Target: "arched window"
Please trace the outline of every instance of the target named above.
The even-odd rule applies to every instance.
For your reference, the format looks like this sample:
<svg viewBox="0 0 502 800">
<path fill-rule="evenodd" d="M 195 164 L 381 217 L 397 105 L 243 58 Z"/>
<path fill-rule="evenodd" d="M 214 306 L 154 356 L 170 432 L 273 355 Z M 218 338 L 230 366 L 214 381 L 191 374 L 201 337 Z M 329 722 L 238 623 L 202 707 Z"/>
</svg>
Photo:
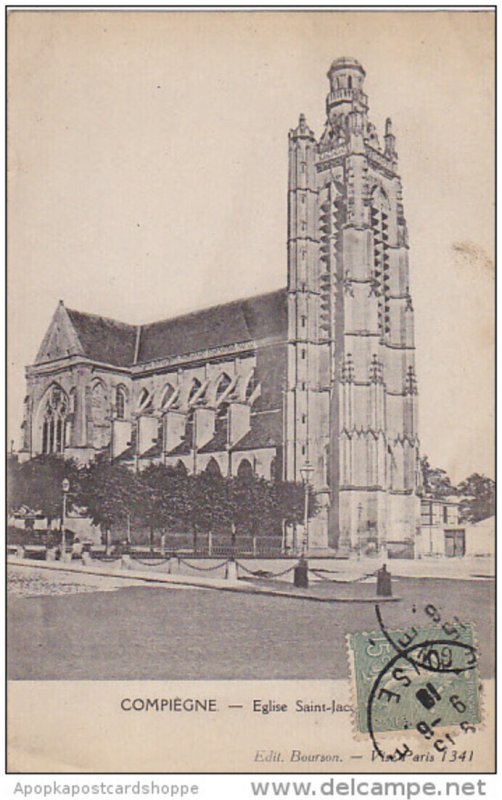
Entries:
<svg viewBox="0 0 502 800">
<path fill-rule="evenodd" d="M 248 480 L 252 478 L 254 474 L 253 468 L 250 462 L 246 457 L 240 463 L 237 472 L 237 477 L 242 480 Z"/>
<path fill-rule="evenodd" d="M 107 391 L 103 382 L 98 379 L 93 385 L 91 391 L 92 432 L 92 446 L 97 449 L 102 449 L 108 445 L 110 434 L 110 409 Z"/>
<path fill-rule="evenodd" d="M 167 383 L 163 390 L 161 397 L 161 401 L 160 406 L 161 410 L 166 410 L 170 405 L 170 401 L 175 391 L 174 387 L 169 383 Z"/>
<path fill-rule="evenodd" d="M 219 379 L 217 386 L 216 395 L 216 403 L 218 404 L 223 395 L 230 385 L 231 383 L 231 378 L 224 372 Z"/>
<path fill-rule="evenodd" d="M 352 88 L 352 77 L 350 76 L 348 76 L 348 82 L 347 80 L 348 89 L 351 90 Z"/>
<path fill-rule="evenodd" d="M 66 418 L 68 411 L 68 398 L 59 386 L 54 386 L 50 391 L 46 403 L 43 420 L 42 439 L 42 451 L 46 454 L 54 454 L 63 453 L 66 443 Z"/>
<path fill-rule="evenodd" d="M 253 369 L 247 380 L 245 391 L 245 401 L 249 401 L 256 387 L 255 371 Z"/>
<path fill-rule="evenodd" d="M 188 399 L 188 403 L 190 404 L 201 387 L 201 382 L 196 378 L 194 378 L 189 392 Z"/>
<path fill-rule="evenodd" d="M 211 457 L 204 471 L 209 475 L 216 477 L 221 477 L 221 471 L 219 466 L 217 462 L 214 457 Z"/>
<path fill-rule="evenodd" d="M 121 386 L 117 386 L 115 393 L 115 415 L 117 419 L 124 419 L 126 415 L 126 392 L 125 387 Z"/>
<path fill-rule="evenodd" d="M 138 405 L 138 410 L 142 412 L 148 412 L 152 410 L 153 400 L 153 395 L 149 392 L 147 388 L 143 388 L 140 394 Z"/>
</svg>

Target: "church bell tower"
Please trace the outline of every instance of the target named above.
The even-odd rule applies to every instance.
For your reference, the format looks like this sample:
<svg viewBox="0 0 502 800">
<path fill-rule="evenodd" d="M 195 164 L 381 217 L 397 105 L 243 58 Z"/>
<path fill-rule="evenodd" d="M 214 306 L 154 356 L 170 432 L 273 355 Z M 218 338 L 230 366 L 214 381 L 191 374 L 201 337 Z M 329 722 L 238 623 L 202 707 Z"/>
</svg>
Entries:
<svg viewBox="0 0 502 800">
<path fill-rule="evenodd" d="M 337 547 L 359 552 L 384 551 L 388 542 L 412 542 L 418 522 L 417 474 L 418 448 L 413 305 L 409 288 L 408 241 L 392 122 L 387 119 L 382 141 L 368 117 L 368 99 L 364 91 L 365 70 L 354 58 L 335 59 L 328 72 L 329 90 L 326 100 L 326 123 L 318 141 L 302 115 L 296 128 L 289 133 L 288 241 L 288 382 L 286 394 L 286 478 L 300 481 L 300 470 L 307 459 L 314 466 L 313 481 L 322 509 L 312 523 L 311 545 Z"/>
</svg>

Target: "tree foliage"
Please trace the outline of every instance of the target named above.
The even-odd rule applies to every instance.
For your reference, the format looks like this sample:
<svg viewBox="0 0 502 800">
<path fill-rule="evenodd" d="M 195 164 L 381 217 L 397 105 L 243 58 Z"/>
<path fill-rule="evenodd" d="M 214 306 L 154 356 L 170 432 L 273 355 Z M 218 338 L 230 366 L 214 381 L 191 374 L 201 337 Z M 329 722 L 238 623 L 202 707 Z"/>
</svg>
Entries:
<svg viewBox="0 0 502 800">
<path fill-rule="evenodd" d="M 437 499 L 441 499 L 455 494 L 459 499 L 460 503 L 459 509 L 461 522 L 474 523 L 491 516 L 495 514 L 496 495 L 495 490 L 495 481 L 485 475 L 474 473 L 461 482 L 457 486 L 453 485 L 445 470 L 431 467 L 428 457 L 423 455 L 421 462 L 424 495 Z"/>
<path fill-rule="evenodd" d="M 70 492 L 67 499 L 67 507 L 69 511 L 75 500 L 75 490 L 78 486 L 80 471 L 76 463 L 71 460 L 64 460 L 53 455 L 41 455 L 21 464 L 16 457 L 9 457 L 7 464 L 8 510 L 14 512 L 24 507 L 34 513 L 39 513 L 50 521 L 61 517 L 63 496 L 62 483 L 64 479 L 68 479 L 70 483 Z"/>
<path fill-rule="evenodd" d="M 36 458 L 21 465 L 13 460 L 9 467 L 9 508 L 13 510 L 25 505 L 51 518 L 61 515 L 62 495 L 61 483 L 64 477 L 69 478 L 71 485 L 69 500 L 86 511 L 93 523 L 107 533 L 116 528 L 133 527 L 148 527 L 152 542 L 154 532 L 192 531 L 195 543 L 198 533 L 230 533 L 234 536 L 244 536 L 281 534 L 283 522 L 291 524 L 302 522 L 304 517 L 304 484 L 283 481 L 269 481 L 251 474 L 225 478 L 216 470 L 207 469 L 197 475 L 188 475 L 183 465 L 174 466 L 154 465 L 137 474 L 125 467 L 105 459 L 98 459 L 79 469 L 74 463 L 53 456 Z M 309 487 L 309 518 L 319 511 L 314 491 Z"/>
<path fill-rule="evenodd" d="M 454 495 L 456 494 L 456 489 L 452 483 L 447 473 L 444 469 L 432 467 L 427 456 L 425 455 L 420 458 L 420 463 L 422 475 L 422 482 L 423 492 L 426 496 L 439 499 Z"/>
<path fill-rule="evenodd" d="M 495 513 L 496 496 L 495 491 L 495 481 L 487 476 L 474 473 L 458 485 L 458 491 L 462 498 L 460 502 L 460 513 L 462 521 L 473 523 L 480 521 L 494 515 Z"/>
<path fill-rule="evenodd" d="M 79 504 L 85 508 L 94 525 L 101 527 L 103 531 L 108 532 L 115 526 L 126 526 L 133 510 L 138 507 L 140 500 L 139 486 L 135 475 L 125 466 L 118 464 L 111 463 L 106 459 L 93 461 L 81 471 L 77 496 Z"/>
</svg>

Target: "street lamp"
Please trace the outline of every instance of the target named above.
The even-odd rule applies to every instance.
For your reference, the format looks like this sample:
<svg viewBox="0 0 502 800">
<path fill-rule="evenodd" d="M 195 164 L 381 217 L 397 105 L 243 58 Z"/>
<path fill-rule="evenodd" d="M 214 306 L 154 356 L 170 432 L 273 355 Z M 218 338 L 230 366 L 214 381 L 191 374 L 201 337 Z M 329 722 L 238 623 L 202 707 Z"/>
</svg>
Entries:
<svg viewBox="0 0 502 800">
<path fill-rule="evenodd" d="M 363 508 L 362 503 L 359 503 L 357 508 L 358 512 L 358 516 L 357 537 L 358 537 L 357 544 L 358 551 L 357 554 L 358 560 L 361 556 L 362 546 L 362 516 Z"/>
<path fill-rule="evenodd" d="M 309 490 L 310 478 L 314 470 L 314 468 L 308 459 L 300 469 L 300 473 L 304 483 L 305 495 L 304 518 L 304 535 L 302 545 L 302 558 L 308 550 L 309 546 L 308 513 Z"/>
<path fill-rule="evenodd" d="M 67 506 L 67 496 L 70 489 L 70 483 L 68 479 L 64 478 L 62 482 L 62 490 L 63 494 L 62 503 L 62 514 L 61 547 L 62 555 L 64 558 L 65 549 L 66 545 L 65 538 L 65 525 Z"/>
</svg>

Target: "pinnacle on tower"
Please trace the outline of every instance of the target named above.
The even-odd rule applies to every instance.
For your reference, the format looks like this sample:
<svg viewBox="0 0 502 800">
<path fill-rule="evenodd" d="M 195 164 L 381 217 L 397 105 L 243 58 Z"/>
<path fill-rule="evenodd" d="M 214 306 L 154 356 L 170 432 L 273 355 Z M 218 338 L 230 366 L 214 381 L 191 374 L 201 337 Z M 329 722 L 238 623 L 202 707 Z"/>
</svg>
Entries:
<svg viewBox="0 0 502 800">
<path fill-rule="evenodd" d="M 289 135 L 290 138 L 298 139 L 301 138 L 310 139 L 314 140 L 314 133 L 307 124 L 305 115 L 302 112 L 299 116 L 299 121 L 298 126 L 294 129 L 290 130 Z"/>
</svg>

